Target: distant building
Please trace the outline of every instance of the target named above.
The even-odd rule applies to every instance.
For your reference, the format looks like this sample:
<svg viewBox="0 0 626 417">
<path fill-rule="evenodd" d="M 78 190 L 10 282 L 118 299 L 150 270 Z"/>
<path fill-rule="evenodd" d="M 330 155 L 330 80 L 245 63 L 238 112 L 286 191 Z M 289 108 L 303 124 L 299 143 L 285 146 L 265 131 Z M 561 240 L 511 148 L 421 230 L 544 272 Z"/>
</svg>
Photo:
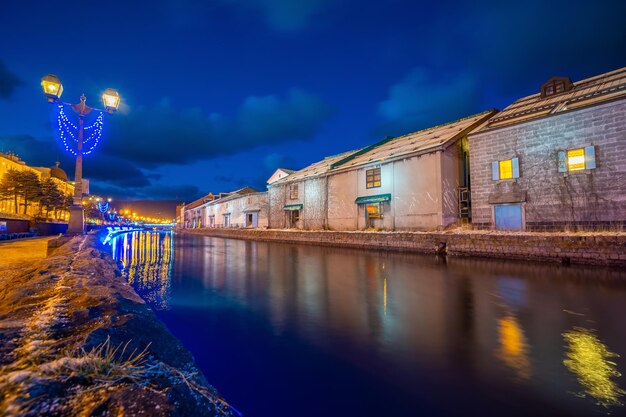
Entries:
<svg viewBox="0 0 626 417">
<path fill-rule="evenodd" d="M 268 228 L 268 214 L 267 193 L 258 191 L 250 187 L 245 187 L 238 190 L 217 195 L 209 194 L 189 204 L 180 207 L 180 219 L 179 227 L 186 228 L 245 227 L 258 228 Z"/>
<path fill-rule="evenodd" d="M 473 223 L 480 227 L 493 227 L 500 229 L 523 230 L 561 229 L 565 227 L 584 228 L 626 226 L 626 67 L 574 83 L 567 77 L 553 77 L 541 86 L 535 94 L 519 99 L 492 118 L 484 128 L 470 135 L 471 175 Z"/>
<path fill-rule="evenodd" d="M 362 149 L 327 158 L 268 185 L 270 212 L 270 228 L 280 228 L 358 230 L 373 228 L 392 230 L 437 229 L 469 217 L 469 160 L 467 135 L 485 123 L 497 111 L 492 110 L 396 138 L 387 138 L 380 142 Z"/>
<path fill-rule="evenodd" d="M 74 192 L 74 183 L 68 179 L 66 172 L 60 168 L 58 161 L 53 167 L 33 167 L 29 166 L 16 155 L 9 153 L 0 153 L 0 180 L 9 170 L 28 171 L 35 173 L 40 180 L 51 178 L 61 193 L 67 196 L 73 196 Z M 0 212 L 14 214 L 16 210 L 14 198 L 0 200 Z M 26 215 L 31 216 L 38 216 L 43 214 L 38 202 L 31 202 L 27 208 Z M 47 214 L 52 218 L 59 220 L 67 220 L 69 215 L 67 211 L 59 210 L 52 210 Z M 18 197 L 18 213 L 22 214 L 23 201 Z"/>
<path fill-rule="evenodd" d="M 206 212 L 205 227 L 235 227 L 268 228 L 268 214 L 267 193 L 258 191 L 250 187 L 246 187 L 239 190 L 234 191 L 223 197 L 208 203 L 205 207 Z"/>
<path fill-rule="evenodd" d="M 205 217 L 205 205 L 216 198 L 211 192 L 201 198 L 186 205 L 181 209 L 182 223 L 182 228 L 198 228 L 205 227 L 204 221 Z"/>
</svg>

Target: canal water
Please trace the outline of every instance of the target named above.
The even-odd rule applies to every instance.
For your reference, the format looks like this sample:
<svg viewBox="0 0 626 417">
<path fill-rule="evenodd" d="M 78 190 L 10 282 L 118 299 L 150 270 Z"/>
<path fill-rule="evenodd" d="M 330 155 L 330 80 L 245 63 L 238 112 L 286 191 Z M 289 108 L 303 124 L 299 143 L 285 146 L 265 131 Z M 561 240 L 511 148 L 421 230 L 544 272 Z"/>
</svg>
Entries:
<svg viewBox="0 0 626 417">
<path fill-rule="evenodd" d="M 158 316 L 193 354 L 207 378 L 244 416 L 326 417 L 339 416 L 564 416 L 624 415 L 626 379 L 620 375 L 626 368 L 626 275 L 624 271 L 475 259 L 439 259 L 432 256 L 248 241 L 158 232 L 124 234 L 111 241 L 113 256 L 123 267 L 126 278 L 155 310 Z"/>
</svg>

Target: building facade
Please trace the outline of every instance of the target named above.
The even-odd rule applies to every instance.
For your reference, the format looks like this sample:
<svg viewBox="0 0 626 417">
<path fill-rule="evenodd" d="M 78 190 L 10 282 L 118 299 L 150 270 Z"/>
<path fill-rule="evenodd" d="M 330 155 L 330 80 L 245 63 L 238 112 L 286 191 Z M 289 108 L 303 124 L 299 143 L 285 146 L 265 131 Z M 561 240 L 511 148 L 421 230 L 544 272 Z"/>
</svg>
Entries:
<svg viewBox="0 0 626 417">
<path fill-rule="evenodd" d="M 328 205 L 328 177 L 332 164 L 354 153 L 353 151 L 329 157 L 306 167 L 268 185 L 269 215 L 269 228 L 288 228 L 312 230 L 323 229 L 328 223 L 327 219 Z"/>
<path fill-rule="evenodd" d="M 409 230 L 442 228 L 469 216 L 469 163 L 467 135 L 485 123 L 497 111 L 492 110 L 396 138 L 389 138 L 368 147 L 328 158 L 294 173 L 268 186 L 270 210 L 270 227 L 278 228 L 353 230 L 375 229 L 390 230 Z"/>
<path fill-rule="evenodd" d="M 480 130 L 469 136 L 471 168 L 473 223 L 479 227 L 513 230 L 587 229 L 623 227 L 626 222 L 626 68 L 611 72 L 574 83 L 563 77 L 554 77 L 541 86 L 538 93 L 518 100 L 494 117 Z"/>
<path fill-rule="evenodd" d="M 268 228 L 268 213 L 267 192 L 260 192 L 248 187 L 231 193 L 227 196 L 213 201 L 207 204 L 205 214 L 205 227 L 235 227 L 258 228 Z"/>
<path fill-rule="evenodd" d="M 210 193 L 200 199 L 179 208 L 180 216 L 178 223 L 180 228 L 210 228 L 235 227 L 268 228 L 268 210 L 267 193 L 258 191 L 250 187 L 246 187 L 235 191 L 214 195 Z"/>
<path fill-rule="evenodd" d="M 40 181 L 51 179 L 63 196 L 73 196 L 74 192 L 74 182 L 70 181 L 64 170 L 60 168 L 58 161 L 53 167 L 33 167 L 29 166 L 16 155 L 8 153 L 0 153 L 0 181 L 6 173 L 12 170 L 21 171 L 28 171 L 35 174 Z M 21 197 L 17 197 L 17 199 L 13 198 L 0 199 L 0 212 L 10 214 L 24 214 L 31 217 L 38 217 L 48 215 L 49 219 L 65 221 L 69 218 L 69 213 L 59 207 L 57 209 L 47 211 L 42 209 L 39 201 L 35 201 L 29 202 L 24 213 L 24 202 Z"/>
</svg>

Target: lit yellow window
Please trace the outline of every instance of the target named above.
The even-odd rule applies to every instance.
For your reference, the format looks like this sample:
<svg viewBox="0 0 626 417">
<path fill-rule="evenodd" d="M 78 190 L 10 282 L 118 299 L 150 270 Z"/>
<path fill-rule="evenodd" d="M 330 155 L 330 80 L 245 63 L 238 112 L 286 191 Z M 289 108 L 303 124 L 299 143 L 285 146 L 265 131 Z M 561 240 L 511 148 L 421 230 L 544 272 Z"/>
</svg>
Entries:
<svg viewBox="0 0 626 417">
<path fill-rule="evenodd" d="M 578 149 L 572 149 L 567 151 L 567 161 L 568 171 L 585 170 L 585 151 L 583 147 Z"/>
<path fill-rule="evenodd" d="M 499 178 L 502 179 L 509 179 L 513 178 L 513 171 L 512 160 L 508 159 L 510 160 L 507 160 L 499 161 Z"/>
</svg>

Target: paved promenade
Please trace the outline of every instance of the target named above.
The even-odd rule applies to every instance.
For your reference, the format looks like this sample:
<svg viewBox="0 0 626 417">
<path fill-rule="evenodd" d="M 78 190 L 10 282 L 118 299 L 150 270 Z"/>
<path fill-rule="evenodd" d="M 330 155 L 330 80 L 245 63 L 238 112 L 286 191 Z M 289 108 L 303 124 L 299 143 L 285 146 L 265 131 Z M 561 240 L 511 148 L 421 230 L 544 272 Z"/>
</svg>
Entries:
<svg viewBox="0 0 626 417">
<path fill-rule="evenodd" d="M 23 273 L 31 264 L 34 269 L 36 262 L 46 257 L 48 241 L 53 237 L 39 237 L 20 240 L 4 242 L 0 243 L 0 287 L 3 286 L 5 281 Z"/>
</svg>

